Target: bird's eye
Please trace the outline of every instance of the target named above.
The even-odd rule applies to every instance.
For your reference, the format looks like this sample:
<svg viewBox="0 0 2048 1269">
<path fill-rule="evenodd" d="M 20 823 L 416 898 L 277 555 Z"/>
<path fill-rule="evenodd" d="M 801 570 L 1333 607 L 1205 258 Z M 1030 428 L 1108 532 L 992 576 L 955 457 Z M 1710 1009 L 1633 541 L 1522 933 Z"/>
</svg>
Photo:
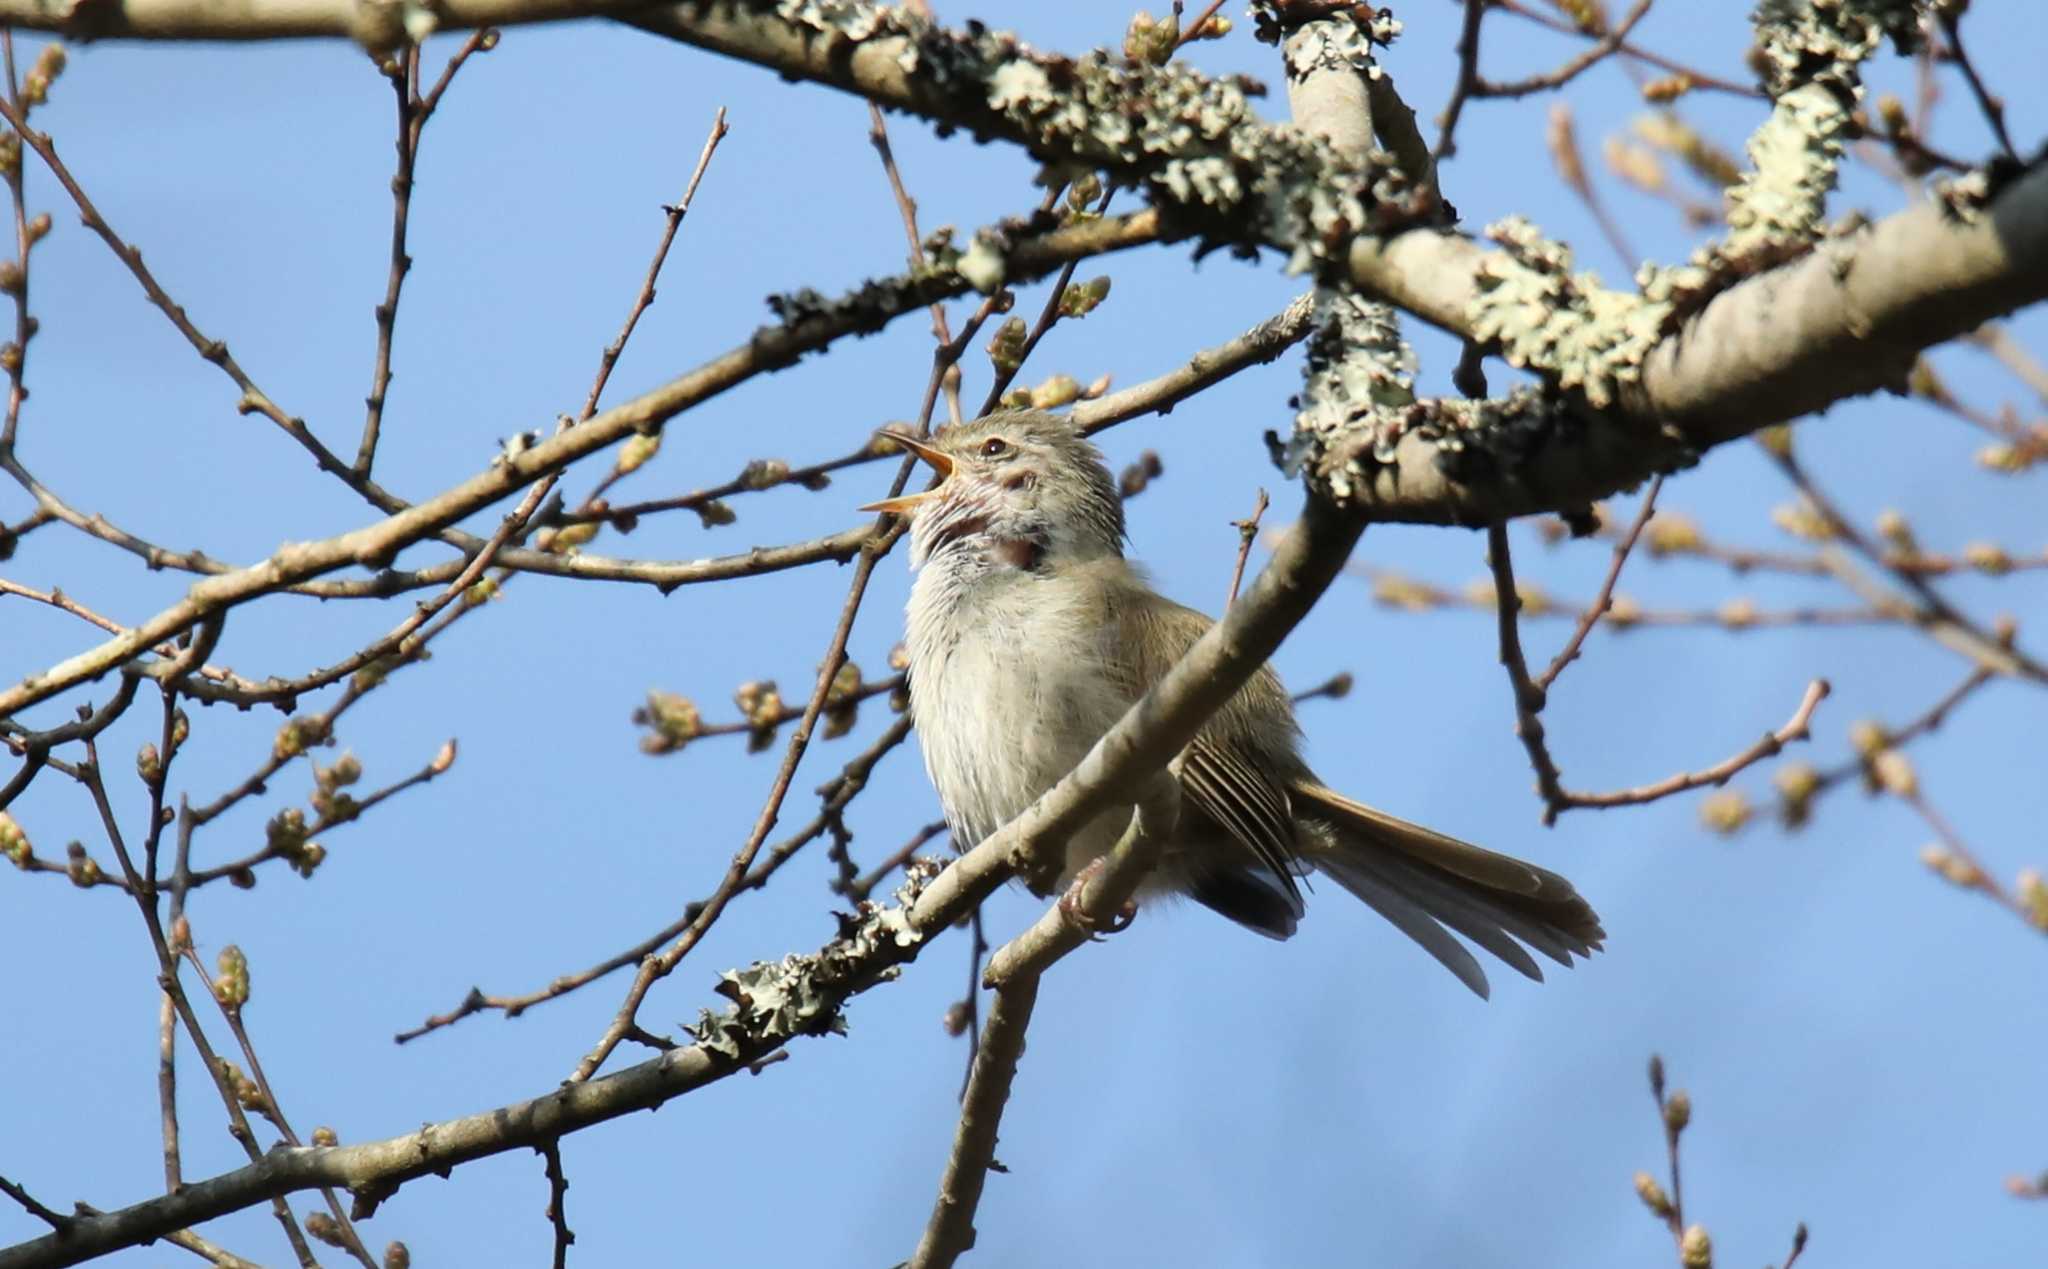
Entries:
<svg viewBox="0 0 2048 1269">
<path fill-rule="evenodd" d="M 984 457 L 992 458 L 1000 456 L 1009 451 L 1010 447 L 1007 441 L 999 437 L 990 437 L 980 448 L 980 454 Z"/>
</svg>

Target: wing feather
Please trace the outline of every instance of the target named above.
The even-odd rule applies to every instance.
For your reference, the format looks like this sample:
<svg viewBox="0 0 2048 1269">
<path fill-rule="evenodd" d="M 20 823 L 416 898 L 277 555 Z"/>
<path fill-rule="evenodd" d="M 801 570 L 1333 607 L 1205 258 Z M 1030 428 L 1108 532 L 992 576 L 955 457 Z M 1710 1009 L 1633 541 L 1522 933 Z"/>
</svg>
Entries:
<svg viewBox="0 0 2048 1269">
<path fill-rule="evenodd" d="M 1246 848 L 1279 887 L 1298 917 L 1304 908 L 1295 874 L 1298 870 L 1296 829 L 1287 792 L 1206 734 L 1193 741 L 1181 757 L 1178 773 L 1184 798 Z"/>
</svg>

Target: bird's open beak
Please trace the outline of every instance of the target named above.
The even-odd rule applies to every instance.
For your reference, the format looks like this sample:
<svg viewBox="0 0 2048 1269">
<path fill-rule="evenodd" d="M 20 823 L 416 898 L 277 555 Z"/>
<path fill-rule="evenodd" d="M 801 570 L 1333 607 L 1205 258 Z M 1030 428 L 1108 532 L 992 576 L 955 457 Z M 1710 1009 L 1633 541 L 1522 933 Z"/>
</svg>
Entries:
<svg viewBox="0 0 2048 1269">
<path fill-rule="evenodd" d="M 943 478 L 951 476 L 954 466 L 953 460 L 949 455 L 914 437 L 892 430 L 884 429 L 881 434 L 933 468 Z M 859 510 L 867 512 L 883 512 L 900 515 L 908 515 L 936 493 L 936 489 L 882 500 L 862 506 Z"/>
</svg>

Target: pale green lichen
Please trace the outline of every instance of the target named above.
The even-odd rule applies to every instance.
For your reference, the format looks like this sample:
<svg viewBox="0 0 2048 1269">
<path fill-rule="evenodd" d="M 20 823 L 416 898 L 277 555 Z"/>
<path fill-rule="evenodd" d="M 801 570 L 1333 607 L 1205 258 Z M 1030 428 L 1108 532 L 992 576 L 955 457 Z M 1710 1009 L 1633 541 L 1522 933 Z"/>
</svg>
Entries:
<svg viewBox="0 0 2048 1269">
<path fill-rule="evenodd" d="M 1767 242 L 1789 238 L 1812 239 L 1822 231 L 1827 195 L 1835 188 L 1840 158 L 1854 125 L 1837 86 L 1814 82 L 1795 87 L 1777 99 L 1771 116 L 1751 137 L 1746 150 L 1753 165 L 1727 194 L 1727 222 L 1731 231 L 1720 249 L 1730 255 L 1744 255 Z"/>
<path fill-rule="evenodd" d="M 1604 288 L 1592 274 L 1573 274 L 1570 248 L 1545 238 L 1527 220 L 1513 216 L 1487 228 L 1486 235 L 1505 249 L 1486 258 L 1477 274 L 1478 295 L 1472 307 L 1473 337 L 1496 345 L 1509 364 L 1551 374 L 1560 388 L 1579 391 L 1597 409 L 1613 404 L 1621 385 L 1639 379 L 1641 361 L 1660 339 L 1671 312 L 1671 302 Z"/>
<path fill-rule="evenodd" d="M 1726 194 L 1728 239 L 1696 251 L 1683 269 L 1704 271 L 1704 275 L 1661 279 L 1662 284 L 1676 291 L 1692 291 L 1716 275 L 1737 276 L 1785 258 L 1787 245 L 1810 243 L 1824 232 L 1827 197 L 1835 187 L 1845 144 L 1858 134 L 1853 114 L 1862 97 L 1861 66 L 1889 36 L 1902 54 L 1918 47 L 1920 17 L 1926 6 L 1906 0 L 1763 0 L 1753 14 L 1756 30 L 1755 58 L 1774 103 L 1772 114 L 1753 134 L 1746 147 L 1751 166 Z"/>
<path fill-rule="evenodd" d="M 1979 169 L 1954 178 L 1933 181 L 1933 193 L 1947 211 L 1962 223 L 1975 223 L 1980 219 L 1995 193 L 1997 187 L 1988 171 Z"/>
<path fill-rule="evenodd" d="M 1836 79 L 1851 87 L 1856 79 L 1854 67 L 1871 56 L 1888 36 L 1902 55 L 1919 49 L 1921 18 L 1930 6 L 1919 0 L 1760 0 L 1751 16 L 1756 28 L 1755 58 L 1761 65 L 1765 90 L 1775 99 L 1801 84 Z"/>
<path fill-rule="evenodd" d="M 1464 487 L 1495 482 L 1511 487 L 1522 482 L 1546 446 L 1575 444 L 1584 434 L 1584 423 L 1561 396 L 1544 389 L 1521 385 L 1501 399 L 1424 398 L 1404 407 L 1365 412 L 1348 427 L 1319 436 L 1298 448 L 1298 458 L 1312 487 L 1370 517 L 1388 471 L 1396 473 L 1392 492 L 1398 495 L 1404 465 L 1420 456 L 1447 480 Z M 1445 522 L 1478 522 L 1491 515 L 1483 504 L 1472 521 L 1454 505 L 1443 509 Z M 1673 461 L 1683 463 L 1689 457 L 1680 450 Z"/>
<path fill-rule="evenodd" d="M 1399 417 L 1415 403 L 1414 378 L 1417 361 L 1412 347 L 1403 339 L 1391 308 L 1346 293 L 1324 289 L 1317 291 L 1313 330 L 1306 344 L 1307 358 L 1293 433 L 1280 456 L 1283 468 L 1293 474 L 1314 463 L 1319 455 L 1343 438 L 1356 435 L 1360 428 L 1385 430 L 1386 420 Z M 1339 500 L 1350 496 L 1340 474 L 1328 491 Z"/>
<path fill-rule="evenodd" d="M 1403 26 L 1385 10 L 1327 13 L 1284 32 L 1269 3 L 1253 3 L 1255 29 L 1264 38 L 1281 43 L 1284 69 L 1291 80 L 1301 80 L 1317 73 L 1342 71 L 1368 76 L 1377 70 L 1373 48 L 1391 45 Z"/>
<path fill-rule="evenodd" d="M 1845 144 L 1854 134 L 1853 109 L 1861 94 L 1859 66 L 1888 36 L 1904 50 L 1917 38 L 1917 8 L 1904 0 L 1765 0 L 1756 8 L 1757 44 L 1766 84 L 1775 97 L 1773 112 L 1748 141 L 1751 166 L 1727 193 L 1727 239 L 1702 246 L 1681 266 L 1646 265 L 1636 274 L 1637 292 L 1608 291 L 1589 275 L 1573 276 L 1569 249 L 1541 237 L 1527 222 L 1511 217 L 1486 232 L 1507 250 L 1486 260 L 1468 316 L 1475 337 L 1496 342 L 1509 363 L 1543 373 L 1559 388 L 1579 391 L 1595 408 L 1610 405 L 1624 386 L 1639 379 L 1642 359 L 1686 317 L 1731 283 L 1806 252 L 1827 233 L 1826 206 Z"/>
<path fill-rule="evenodd" d="M 757 1057 L 797 1036 L 846 1033 L 841 1007 L 849 997 L 895 975 L 898 967 L 925 937 L 911 925 L 909 914 L 924 888 L 941 869 L 938 863 L 918 858 L 906 866 L 904 883 L 896 890 L 894 906 L 862 901 L 853 915 L 841 915 L 840 935 L 815 954 L 794 955 L 722 973 L 716 991 L 733 1003 L 723 1011 L 702 1010 L 698 1024 L 685 1027 L 700 1046 L 734 1063 Z"/>
<path fill-rule="evenodd" d="M 1317 138 L 1260 120 L 1248 103 L 1257 86 L 1238 78 L 1210 78 L 1175 60 L 1160 66 L 1096 51 L 1076 59 L 1037 52 L 1009 33 L 974 26 L 961 33 L 937 26 L 903 6 L 885 8 L 856 0 L 726 0 L 733 9 L 773 16 L 801 29 L 856 43 L 888 42 L 895 64 L 915 79 L 919 94 L 949 101 L 940 123 L 1018 139 L 1040 160 L 1106 171 L 1143 186 L 1155 205 L 1175 218 L 1175 228 L 1215 246 L 1269 246 L 1287 253 L 1289 269 L 1303 272 L 1342 262 L 1351 237 L 1409 224 L 1421 205 L 1389 157 L 1376 151 L 1351 161 Z M 1361 35 L 1390 38 L 1399 24 L 1368 14 Z"/>
<path fill-rule="evenodd" d="M 957 254 L 954 263 L 961 277 L 982 294 L 991 295 L 1001 287 L 1007 276 L 1006 260 L 998 242 L 989 235 L 977 234 L 972 240 L 967 251 Z"/>
<path fill-rule="evenodd" d="M 1691 265 L 1713 268 L 1714 258 L 1745 260 L 1788 240 L 1810 241 L 1822 233 L 1827 195 L 1833 190 L 1845 144 L 1855 136 L 1854 111 L 1863 94 L 1860 67 L 1888 35 L 1903 53 L 1917 48 L 1920 6 L 1905 0 L 1764 0 L 1755 9 L 1756 59 L 1774 103 L 1772 115 L 1751 137 L 1746 149 L 1752 166 L 1727 194 L 1728 240 L 1694 256 Z"/>
<path fill-rule="evenodd" d="M 823 33 L 833 33 L 855 41 L 864 41 L 896 27 L 924 23 L 909 5 L 897 11 L 885 10 L 862 0 L 776 0 L 769 6 L 784 20 Z"/>
<path fill-rule="evenodd" d="M 1280 43 L 1304 30 L 1319 31 L 1318 39 L 1333 37 L 1346 44 L 1357 42 L 1384 47 L 1391 45 L 1405 28 L 1388 8 L 1374 9 L 1366 5 L 1318 7 L 1306 18 L 1294 15 L 1292 6 L 1272 0 L 1251 0 L 1248 11 L 1253 20 L 1255 38 L 1264 43 Z"/>
<path fill-rule="evenodd" d="M 1520 387 L 1503 399 L 1418 398 L 1414 391 L 1415 357 L 1388 307 L 1327 290 L 1318 294 L 1317 326 L 1308 343 L 1308 362 L 1293 435 L 1274 455 L 1291 474 L 1301 474 L 1323 495 L 1370 516 L 1379 480 L 1387 469 L 1399 470 L 1419 442 L 1431 463 L 1451 480 L 1463 483 L 1495 478 L 1516 479 L 1544 446 L 1578 435 L 1582 426 L 1562 397 L 1546 390 Z"/>
</svg>

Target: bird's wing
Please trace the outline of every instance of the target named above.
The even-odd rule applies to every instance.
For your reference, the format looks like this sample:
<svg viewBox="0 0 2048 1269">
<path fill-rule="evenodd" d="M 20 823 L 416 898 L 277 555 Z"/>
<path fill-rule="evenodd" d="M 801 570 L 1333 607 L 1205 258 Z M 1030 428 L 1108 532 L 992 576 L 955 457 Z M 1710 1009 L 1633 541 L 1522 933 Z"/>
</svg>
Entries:
<svg viewBox="0 0 2048 1269">
<path fill-rule="evenodd" d="M 1296 859 L 1296 831 L 1288 793 L 1229 746 L 1206 735 L 1197 737 L 1180 756 L 1178 775 L 1185 803 L 1202 812 L 1248 850 L 1282 890 L 1297 918 L 1304 909 L 1296 876 L 1300 866 Z"/>
<path fill-rule="evenodd" d="M 1253 723 L 1262 714 L 1271 715 L 1276 702 L 1281 716 L 1291 723 L 1291 708 L 1277 677 L 1263 667 L 1232 701 L 1219 711 L 1177 759 L 1175 771 L 1181 786 L 1185 809 L 1197 811 L 1248 853 L 1243 865 L 1268 875 L 1296 917 L 1302 912 L 1296 825 L 1286 781 L 1304 772 L 1293 752 L 1294 731 L 1287 726 L 1275 737 L 1269 716 L 1264 732 Z M 1208 617 L 1156 595 L 1134 573 L 1114 604 L 1121 664 L 1134 695 L 1150 689 L 1213 624 Z"/>
</svg>

